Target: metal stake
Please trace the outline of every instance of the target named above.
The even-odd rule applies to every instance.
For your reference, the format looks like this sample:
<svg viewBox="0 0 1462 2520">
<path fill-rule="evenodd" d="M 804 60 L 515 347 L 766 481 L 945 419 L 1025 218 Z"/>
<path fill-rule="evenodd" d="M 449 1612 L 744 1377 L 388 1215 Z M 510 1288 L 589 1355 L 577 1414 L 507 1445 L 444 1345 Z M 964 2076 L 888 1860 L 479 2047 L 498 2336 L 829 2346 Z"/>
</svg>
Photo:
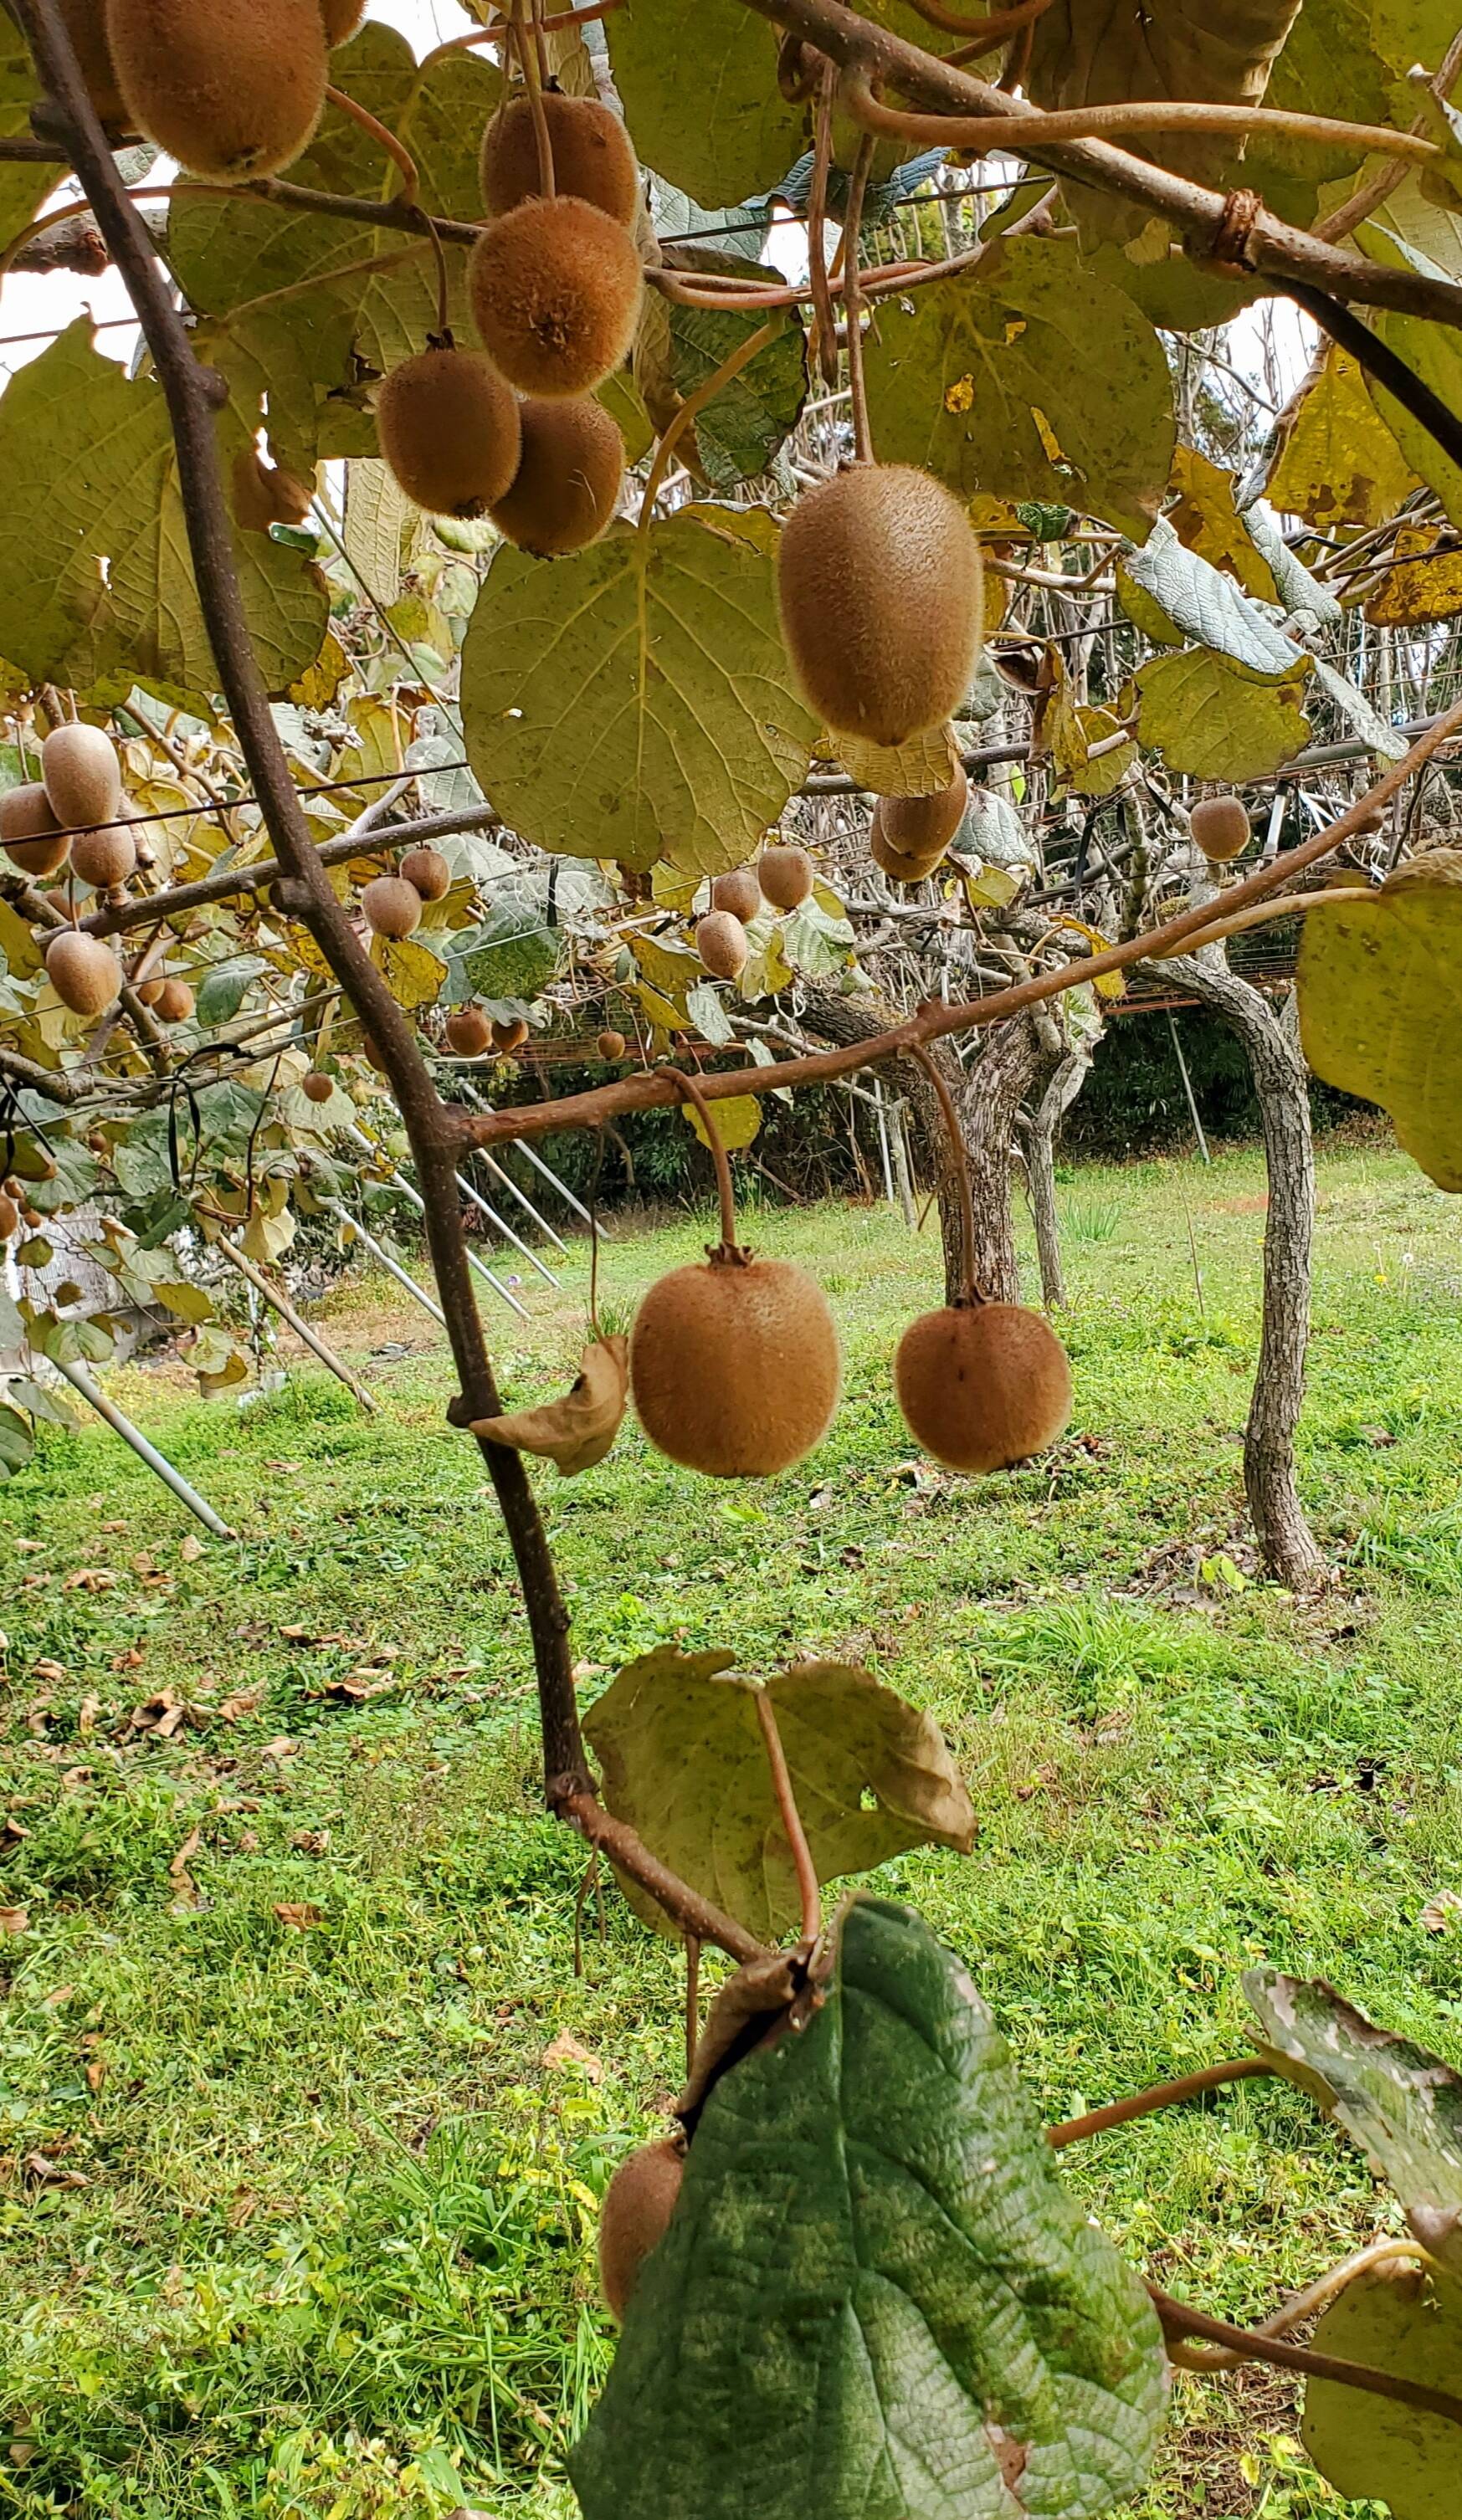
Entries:
<svg viewBox="0 0 1462 2520">
<path fill-rule="evenodd" d="M 300 1315 L 292 1302 L 237 1246 L 223 1237 L 215 1247 L 239 1270 L 250 1285 L 251 1292 L 273 1308 L 326 1368 L 348 1389 L 359 1405 L 372 1414 L 378 1405 L 369 1391 Z"/>
<path fill-rule="evenodd" d="M 238 1536 L 100 1388 L 83 1363 L 60 1359 L 49 1359 L 73 1388 L 213 1536 L 230 1541 Z"/>
<path fill-rule="evenodd" d="M 1200 1151 L 1205 1164 L 1210 1164 L 1211 1159 L 1199 1113 L 1188 1068 L 1181 1046 L 1172 1011 L 1170 1007 L 1166 1011 L 1171 1039 Z"/>
<path fill-rule="evenodd" d="M 369 1231 L 337 1200 L 329 1198 L 322 1203 L 347 1226 L 373 1255 L 387 1270 L 439 1325 L 445 1328 L 445 1315 L 435 1302 Z"/>
</svg>

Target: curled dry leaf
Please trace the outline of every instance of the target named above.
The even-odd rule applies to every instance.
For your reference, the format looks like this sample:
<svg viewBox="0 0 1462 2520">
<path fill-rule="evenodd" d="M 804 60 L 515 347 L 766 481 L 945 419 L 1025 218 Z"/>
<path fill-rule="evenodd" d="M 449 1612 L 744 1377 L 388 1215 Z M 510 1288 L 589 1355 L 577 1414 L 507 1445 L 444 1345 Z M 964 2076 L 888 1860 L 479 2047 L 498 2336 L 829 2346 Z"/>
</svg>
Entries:
<svg viewBox="0 0 1462 2520">
<path fill-rule="evenodd" d="M 29 1911 L 22 1906 L 11 1907 L 0 1907 L 0 1935 L 21 1936 L 29 1930 Z"/>
<path fill-rule="evenodd" d="M 325 1922 L 324 1911 L 308 1903 L 274 1903 L 273 1915 L 282 1925 L 296 1930 L 304 1931 Z"/>
<path fill-rule="evenodd" d="M 628 1339 L 620 1334 L 592 1343 L 582 1354 L 578 1378 L 563 1399 L 539 1408 L 474 1421 L 470 1431 L 499 1445 L 552 1460 L 563 1476 L 573 1476 L 603 1462 L 612 1446 L 625 1411 L 628 1374 Z"/>
<path fill-rule="evenodd" d="M 563 2031 L 544 2049 L 540 2061 L 548 2069 L 557 2071 L 571 2067 L 579 2069 L 591 2083 L 597 2084 L 603 2079 L 602 2061 L 571 2032 Z"/>
</svg>

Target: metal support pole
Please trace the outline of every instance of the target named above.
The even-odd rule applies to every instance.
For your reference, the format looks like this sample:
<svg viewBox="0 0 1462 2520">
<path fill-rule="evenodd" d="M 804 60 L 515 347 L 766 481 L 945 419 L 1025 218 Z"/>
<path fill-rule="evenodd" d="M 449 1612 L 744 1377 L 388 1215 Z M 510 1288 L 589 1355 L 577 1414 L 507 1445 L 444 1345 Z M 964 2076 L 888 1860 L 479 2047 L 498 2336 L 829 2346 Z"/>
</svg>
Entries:
<svg viewBox="0 0 1462 2520">
<path fill-rule="evenodd" d="M 525 1212 L 556 1248 L 568 1256 L 569 1247 L 503 1166 L 483 1148 L 476 1150 L 479 1158 Z"/>
<path fill-rule="evenodd" d="M 895 1197 L 887 1109 L 881 1077 L 875 1080 L 874 1095 L 887 1203 L 892 1206 Z"/>
<path fill-rule="evenodd" d="M 59 1359 L 49 1360 L 87 1403 L 213 1536 L 230 1541 L 237 1536 L 188 1482 L 148 1440 L 100 1388 L 83 1363 Z"/>
<path fill-rule="evenodd" d="M 374 1413 L 378 1404 L 368 1390 L 301 1316 L 287 1296 L 234 1244 L 223 1237 L 215 1246 L 245 1278 L 252 1294 L 274 1309 L 322 1364 L 348 1389 L 359 1405 L 369 1413 Z"/>
<path fill-rule="evenodd" d="M 1200 1151 L 1205 1164 L 1210 1164 L 1211 1159 L 1198 1109 L 1189 1072 L 1181 1046 L 1171 1007 L 1166 1010 L 1170 1035 Z"/>
<path fill-rule="evenodd" d="M 468 1246 L 467 1255 L 470 1265 L 525 1322 L 530 1318 L 525 1308 L 513 1293 Z M 397 1168 L 392 1168 L 389 1178 L 392 1184 L 422 1215 L 426 1215 L 426 1203 L 418 1191 Z M 352 1125 L 346 1133 L 379 1161 L 381 1152 L 360 1130 Z"/>
<path fill-rule="evenodd" d="M 557 1289 L 559 1282 L 551 1271 L 485 1199 L 464 1174 L 457 1172 L 456 1178 L 459 1188 L 497 1230 L 544 1279 L 549 1285 Z"/>
<path fill-rule="evenodd" d="M 538 1173 L 552 1185 L 572 1211 L 577 1214 L 600 1239 L 610 1238 L 610 1228 L 591 1213 L 538 1153 L 527 1139 L 519 1142 L 520 1150 Z M 479 1110 L 490 1115 L 496 1108 L 464 1077 L 458 1077 L 471 1101 Z"/>
<path fill-rule="evenodd" d="M 328 1198 L 322 1203 L 346 1225 L 380 1263 L 440 1326 L 445 1327 L 445 1315 L 435 1302 L 369 1231 L 337 1200 Z"/>
<path fill-rule="evenodd" d="M 914 1194 L 907 1135 L 906 1106 L 901 1100 L 894 1103 L 891 1116 L 892 1142 L 896 1180 L 905 1225 L 910 1232 L 917 1232 L 917 1206 Z"/>
</svg>

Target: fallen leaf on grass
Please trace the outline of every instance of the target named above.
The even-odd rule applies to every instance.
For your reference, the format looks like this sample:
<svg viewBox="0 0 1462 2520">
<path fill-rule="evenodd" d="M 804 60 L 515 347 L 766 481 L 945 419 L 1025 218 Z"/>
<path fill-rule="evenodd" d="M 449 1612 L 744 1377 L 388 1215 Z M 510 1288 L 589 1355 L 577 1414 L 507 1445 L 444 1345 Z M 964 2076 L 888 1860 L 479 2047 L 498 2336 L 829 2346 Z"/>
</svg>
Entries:
<svg viewBox="0 0 1462 2520">
<path fill-rule="evenodd" d="M 133 1645 L 114 1658 L 111 1667 L 113 1671 L 117 1673 L 140 1668 L 144 1660 L 144 1653 L 140 1647 Z"/>
<path fill-rule="evenodd" d="M 259 1683 L 232 1693 L 219 1704 L 216 1712 L 224 1722 L 233 1723 L 256 1711 L 265 1694 L 265 1684 Z"/>
<path fill-rule="evenodd" d="M 1453 1920 L 1462 1916 L 1462 1895 L 1446 1889 L 1429 1902 L 1422 1910 L 1419 1920 L 1423 1928 L 1431 1934 L 1439 1934 L 1445 1932 Z"/>
<path fill-rule="evenodd" d="M 190 1906 L 199 1904 L 200 1893 L 189 1869 L 191 1859 L 197 1854 L 201 1841 L 201 1826 L 195 1826 L 175 1854 L 168 1867 L 169 1877 L 177 1888 L 180 1900 Z"/>
<path fill-rule="evenodd" d="M 65 2167 L 38 2150 L 34 2150 L 25 2156 L 23 2166 L 27 2174 L 39 2183 L 84 2188 L 89 2184 L 87 2178 L 78 2171 Z"/>
<path fill-rule="evenodd" d="M 28 1911 L 24 1906 L 0 1908 L 0 1934 L 18 1936 L 25 1934 L 29 1929 L 30 1922 Z"/>
<path fill-rule="evenodd" d="M 368 1669 L 336 1677 L 326 1682 L 320 1688 L 305 1692 L 312 1697 L 342 1697 L 351 1702 L 363 1702 L 391 1689 L 396 1684 L 393 1677 L 375 1670 Z"/>
<path fill-rule="evenodd" d="M 203 1555 L 203 1544 L 194 1534 L 186 1534 L 180 1544 L 179 1554 L 184 1562 L 194 1562 Z"/>
<path fill-rule="evenodd" d="M 135 1707 L 129 1719 L 128 1729 L 133 1732 L 151 1734 L 163 1739 L 171 1739 L 191 1713 L 188 1705 L 174 1690 L 166 1688 Z"/>
<path fill-rule="evenodd" d="M 114 1571 L 107 1568 L 83 1568 L 76 1570 L 66 1578 L 63 1589 L 68 1592 L 81 1591 L 94 1595 L 114 1589 L 120 1579 Z"/>
<path fill-rule="evenodd" d="M 274 1916 L 282 1924 L 293 1929 L 302 1931 L 324 1923 L 325 1915 L 322 1910 L 308 1903 L 275 1903 L 273 1910 Z"/>
<path fill-rule="evenodd" d="M 278 1762 L 297 1754 L 298 1744 L 290 1736 L 279 1736 L 264 1746 L 260 1755 Z"/>
<path fill-rule="evenodd" d="M 77 1729 L 80 1736 L 88 1737 L 94 1730 L 96 1719 L 101 1710 L 101 1699 L 93 1694 L 88 1694 L 82 1701 L 78 1710 Z"/>
<path fill-rule="evenodd" d="M 88 2090 L 94 2097 L 100 2093 L 106 2081 L 108 2066 L 106 2058 L 101 2056 L 93 2056 L 85 2065 L 85 2079 Z"/>
<path fill-rule="evenodd" d="M 329 1828 L 320 1829 L 302 1828 L 293 1835 L 291 1842 L 293 1850 L 318 1857 L 328 1854 L 331 1843 L 331 1832 Z"/>
<path fill-rule="evenodd" d="M 565 2031 L 559 2034 L 542 2052 L 540 2063 L 551 2070 L 562 2070 L 573 2065 L 580 2068 L 590 2082 L 597 2084 L 602 2080 L 603 2068 L 601 2060 L 570 2032 Z"/>
<path fill-rule="evenodd" d="M 544 1407 L 472 1421 L 471 1432 L 500 1446 L 553 1460 L 562 1476 L 574 1476 L 603 1461 L 611 1449 L 624 1414 L 628 1383 L 628 1339 L 618 1334 L 590 1345 L 581 1353 L 579 1375 L 568 1395 Z"/>
<path fill-rule="evenodd" d="M 18 1841 L 28 1839 L 30 1832 L 14 1815 L 7 1815 L 4 1825 L 3 1834 Z"/>
</svg>

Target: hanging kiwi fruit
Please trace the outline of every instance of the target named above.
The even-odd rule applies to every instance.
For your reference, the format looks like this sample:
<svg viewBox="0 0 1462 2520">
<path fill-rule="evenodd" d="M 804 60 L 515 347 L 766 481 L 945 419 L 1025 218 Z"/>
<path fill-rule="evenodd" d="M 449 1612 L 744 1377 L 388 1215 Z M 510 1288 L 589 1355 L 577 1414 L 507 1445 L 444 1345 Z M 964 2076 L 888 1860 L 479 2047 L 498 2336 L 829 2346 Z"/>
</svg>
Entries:
<svg viewBox="0 0 1462 2520">
<path fill-rule="evenodd" d="M 757 1259 L 738 1242 L 731 1170 L 709 1104 L 698 1083 L 677 1070 L 664 1071 L 698 1107 L 714 1157 L 720 1201 L 721 1242 L 708 1248 L 708 1265 L 683 1266 L 655 1282 L 640 1305 L 631 1332 L 629 1363 L 633 1402 L 648 1441 L 680 1465 L 722 1478 L 771 1476 L 796 1465 L 821 1441 L 833 1419 L 841 1386 L 841 1356 L 836 1326 L 823 1292 L 805 1273 L 789 1262 Z"/>
<path fill-rule="evenodd" d="M 802 494 L 783 526 L 778 555 L 778 590 L 784 639 L 804 698 L 831 729 L 893 746 L 950 718 L 964 698 L 980 653 L 982 616 L 981 551 L 963 506 L 944 485 L 914 466 L 857 463 Z"/>
<path fill-rule="evenodd" d="M 45 739 L 41 755 L 42 779 L 56 821 L 68 831 L 114 823 L 122 803 L 121 770 L 115 746 L 103 729 L 81 722 L 58 725 Z"/>
<path fill-rule="evenodd" d="M 400 363 L 387 375 L 376 394 L 376 420 L 382 454 L 402 492 L 425 512 L 466 519 L 480 518 L 508 491 L 518 470 L 522 451 L 522 432 L 517 398 L 487 357 L 456 348 L 447 338 L 439 338 L 428 349 Z"/>
<path fill-rule="evenodd" d="M 528 396 L 559 398 L 589 394 L 621 365 L 631 346 L 641 307 L 644 281 L 639 251 L 626 228 L 593 203 L 567 195 L 526 200 L 483 230 L 469 265 L 469 290 L 479 336 L 489 357 L 510 383 Z"/>
<path fill-rule="evenodd" d="M 122 966 L 116 956 L 103 940 L 69 927 L 54 935 L 45 952 L 46 974 L 59 1000 L 70 1012 L 93 1018 L 106 1012 L 118 1000 L 123 983 Z"/>
<path fill-rule="evenodd" d="M 421 844 L 407 851 L 400 860 L 398 875 L 415 889 L 424 903 L 434 903 L 444 898 L 450 889 L 451 874 L 447 859 L 430 844 Z"/>
<path fill-rule="evenodd" d="M 410 882 L 397 876 L 381 876 L 367 883 L 361 895 L 361 909 L 370 932 L 388 941 L 402 941 L 412 935 L 421 922 L 423 907 L 422 896 Z"/>
<path fill-rule="evenodd" d="M 322 1105 L 331 1101 L 335 1090 L 333 1078 L 326 1072 L 319 1070 L 310 1070 L 302 1080 L 302 1092 L 311 1104 Z"/>
<path fill-rule="evenodd" d="M 108 0 L 106 23 L 115 72 L 130 123 L 195 176 L 229 183 L 279 173 L 308 147 L 324 110 L 328 70 L 326 31 L 320 0 Z"/>
<path fill-rule="evenodd" d="M 506 1021 L 496 1020 L 490 1026 L 491 1047 L 501 1056 L 513 1056 L 526 1043 L 529 1035 L 529 1026 L 525 1018 L 518 1018 Z"/>
<path fill-rule="evenodd" d="M 1017 1304 L 990 1302 L 973 1281 L 974 1218 L 965 1147 L 949 1090 L 926 1050 L 914 1048 L 938 1097 L 960 1198 L 963 1280 L 957 1301 L 917 1318 L 904 1332 L 894 1360 L 894 1385 L 899 1408 L 910 1432 L 925 1451 L 947 1467 L 968 1474 L 1014 1466 L 1050 1447 L 1069 1424 L 1073 1401 L 1071 1369 L 1065 1350 L 1042 1316 Z"/>
<path fill-rule="evenodd" d="M 469 1006 L 457 1010 L 448 1016 L 443 1030 L 448 1049 L 456 1056 L 471 1058 L 481 1057 L 492 1045 L 492 1025 L 485 1013 L 479 1008 Z"/>
<path fill-rule="evenodd" d="M 811 895 L 816 878 L 813 863 L 806 850 L 793 844 L 777 844 L 764 849 L 754 869 L 759 891 L 772 906 L 786 914 L 798 910 Z"/>
<path fill-rule="evenodd" d="M 164 979 L 154 1003 L 154 1012 L 160 1023 L 171 1025 L 187 1020 L 192 1017 L 195 1008 L 195 994 L 191 986 L 179 977 L 171 976 Z"/>
<path fill-rule="evenodd" d="M 551 86 L 541 92 L 541 106 L 550 147 L 555 196 L 571 196 L 590 203 L 626 228 L 633 227 L 640 205 L 639 170 L 623 121 L 598 99 L 567 96 Z M 490 119 L 482 140 L 480 167 L 483 202 L 490 216 L 500 217 L 529 199 L 543 198 L 536 128 L 530 98 L 518 95 Z"/>
<path fill-rule="evenodd" d="M 664 2236 L 680 2195 L 685 2163 L 684 2143 L 673 2138 L 644 2146 L 627 2156 L 616 2172 L 602 2204 L 598 2239 L 600 2282 L 605 2303 L 616 2319 L 620 2321 L 644 2261 Z"/>
<path fill-rule="evenodd" d="M 615 1063 L 624 1058 L 627 1046 L 625 1036 L 620 1032 L 612 1028 L 606 1028 L 599 1033 L 596 1046 L 598 1058 L 607 1063 Z"/>
<path fill-rule="evenodd" d="M 107 890 L 126 883 L 136 870 L 137 854 L 135 839 L 127 824 L 115 824 L 76 833 L 70 845 L 70 861 L 76 877 L 100 890 Z"/>
<path fill-rule="evenodd" d="M 755 870 L 748 865 L 731 871 L 714 878 L 710 890 L 710 907 L 712 912 L 722 912 L 734 917 L 744 927 L 761 912 L 762 893 Z"/>
<path fill-rule="evenodd" d="M 8 1243 L 18 1235 L 21 1224 L 21 1209 L 8 1192 L 0 1192 L 0 1244 Z"/>
<path fill-rule="evenodd" d="M 521 406 L 522 456 L 511 485 L 490 509 L 491 521 L 508 542 L 537 558 L 559 557 L 588 547 L 604 532 L 615 513 L 624 472 L 624 446 L 617 425 L 596 400 L 583 396 L 564 400 L 526 399 Z"/>
<path fill-rule="evenodd" d="M 44 785 L 30 782 L 0 793 L 0 844 L 17 867 L 34 878 L 43 879 L 57 873 L 69 860 L 70 833 L 59 825 Z"/>
<path fill-rule="evenodd" d="M 91 102 L 101 121 L 114 130 L 125 127 L 128 118 L 109 42 L 104 0 L 61 0 L 61 15 Z"/>
<path fill-rule="evenodd" d="M 739 979 L 750 958 L 750 944 L 743 922 L 728 910 L 714 909 L 700 919 L 695 928 L 695 946 L 703 967 L 713 977 L 733 981 Z"/>
<path fill-rule="evenodd" d="M 1231 792 L 1200 799 L 1192 808 L 1189 817 L 1191 836 L 1211 863 L 1224 864 L 1236 859 L 1248 845 L 1253 833 L 1249 814 L 1241 798 Z"/>
<path fill-rule="evenodd" d="M 359 28 L 364 22 L 367 0 L 320 0 L 328 48 L 333 50 L 347 41 Z"/>
</svg>

